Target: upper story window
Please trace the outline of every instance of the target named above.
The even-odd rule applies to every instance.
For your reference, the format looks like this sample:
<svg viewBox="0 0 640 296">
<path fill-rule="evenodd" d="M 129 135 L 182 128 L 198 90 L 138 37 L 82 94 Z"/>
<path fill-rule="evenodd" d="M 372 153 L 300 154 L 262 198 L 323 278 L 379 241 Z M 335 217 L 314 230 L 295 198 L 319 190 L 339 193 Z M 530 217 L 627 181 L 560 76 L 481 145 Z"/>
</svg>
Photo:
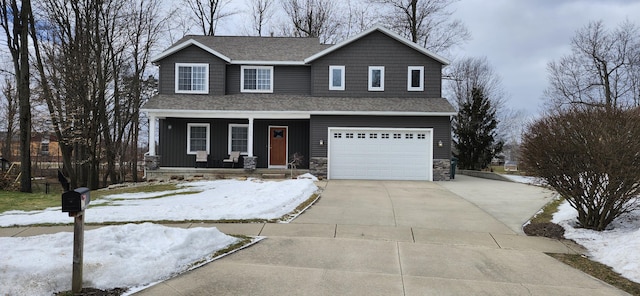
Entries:
<svg viewBox="0 0 640 296">
<path fill-rule="evenodd" d="M 206 123 L 187 123 L 187 154 L 196 154 L 197 151 L 207 151 L 207 154 L 209 154 L 210 134 L 210 124 Z"/>
<path fill-rule="evenodd" d="M 410 91 L 424 91 L 424 66 L 410 66 L 408 67 L 407 90 Z"/>
<path fill-rule="evenodd" d="M 273 66 L 241 66 L 241 92 L 248 92 L 269 93 L 273 92 Z"/>
<path fill-rule="evenodd" d="M 384 91 L 384 66 L 369 66 L 368 83 L 368 90 L 371 91 Z"/>
<path fill-rule="evenodd" d="M 329 66 L 329 90 L 345 90 L 345 66 Z"/>
<path fill-rule="evenodd" d="M 176 63 L 175 68 L 175 93 L 184 93 L 207 94 L 209 90 L 208 80 L 209 66 L 208 64 L 196 64 Z"/>
</svg>

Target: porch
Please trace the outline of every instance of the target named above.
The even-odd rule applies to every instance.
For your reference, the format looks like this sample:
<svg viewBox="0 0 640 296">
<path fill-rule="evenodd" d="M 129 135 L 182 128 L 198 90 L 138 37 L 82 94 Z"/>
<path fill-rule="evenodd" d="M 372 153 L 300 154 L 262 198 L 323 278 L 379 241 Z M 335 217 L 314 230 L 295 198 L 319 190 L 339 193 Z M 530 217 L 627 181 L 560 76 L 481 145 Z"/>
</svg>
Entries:
<svg viewBox="0 0 640 296">
<path fill-rule="evenodd" d="M 153 180 L 158 181 L 181 180 L 206 180 L 225 179 L 249 177 L 267 179 L 287 179 L 291 178 L 292 171 L 294 176 L 300 175 L 310 172 L 306 169 L 281 169 L 276 169 L 258 168 L 254 170 L 246 170 L 242 168 L 199 168 L 177 167 L 160 167 L 154 170 L 145 169 L 145 180 L 149 181 Z"/>
</svg>

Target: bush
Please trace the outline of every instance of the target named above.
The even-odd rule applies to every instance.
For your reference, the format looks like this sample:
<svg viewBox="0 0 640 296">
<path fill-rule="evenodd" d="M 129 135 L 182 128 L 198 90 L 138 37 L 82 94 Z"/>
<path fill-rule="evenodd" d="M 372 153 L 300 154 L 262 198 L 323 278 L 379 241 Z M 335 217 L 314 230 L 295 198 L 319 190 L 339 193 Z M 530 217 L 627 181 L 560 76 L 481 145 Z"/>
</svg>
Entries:
<svg viewBox="0 0 640 296">
<path fill-rule="evenodd" d="M 579 227 L 602 231 L 617 217 L 634 209 L 635 205 L 634 200 L 640 192 L 640 113 L 638 109 L 624 110 L 609 108 L 575 109 L 561 112 L 541 119 L 529 126 L 523 137 L 521 161 L 526 170 L 542 178 L 577 210 Z"/>
</svg>

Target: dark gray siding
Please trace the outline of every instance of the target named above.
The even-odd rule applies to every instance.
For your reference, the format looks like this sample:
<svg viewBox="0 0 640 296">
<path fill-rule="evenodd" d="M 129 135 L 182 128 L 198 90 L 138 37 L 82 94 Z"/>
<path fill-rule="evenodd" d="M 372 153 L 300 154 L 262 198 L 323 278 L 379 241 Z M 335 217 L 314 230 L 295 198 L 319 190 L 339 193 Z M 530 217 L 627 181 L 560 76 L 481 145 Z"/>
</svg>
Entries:
<svg viewBox="0 0 640 296">
<path fill-rule="evenodd" d="M 425 117 L 414 116 L 410 117 L 386 116 L 312 116 L 310 120 L 310 143 L 311 157 L 327 157 L 327 145 L 320 146 L 318 141 L 322 140 L 327 144 L 328 130 L 329 127 L 371 127 L 394 128 L 433 128 L 434 132 L 434 159 L 449 159 L 451 156 L 451 126 L 449 116 Z M 443 147 L 437 147 L 438 141 L 442 141 Z"/>
<path fill-rule="evenodd" d="M 209 95 L 223 95 L 225 92 L 226 63 L 222 60 L 207 52 L 195 46 L 190 46 L 165 58 L 159 62 L 159 94 L 175 94 L 175 63 L 209 63 Z"/>
<path fill-rule="evenodd" d="M 398 97 L 441 97 L 441 73 L 442 67 L 441 63 L 414 50 L 380 32 L 372 32 L 372 33 L 321 58 L 312 62 L 312 95 L 319 96 Z M 407 92 L 407 76 L 408 66 L 424 66 L 424 92 Z M 385 66 L 384 92 L 368 92 L 368 66 Z M 328 79 L 330 65 L 345 65 L 345 91 L 329 91 Z"/>
<path fill-rule="evenodd" d="M 297 152 L 304 156 L 304 164 L 298 168 L 308 168 L 309 152 L 309 120 L 254 120 L 254 155 L 258 157 L 258 167 L 268 167 L 268 157 L 269 145 L 268 141 L 269 137 L 268 130 L 269 126 L 288 126 L 288 156 L 290 156 Z"/>
<path fill-rule="evenodd" d="M 309 95 L 310 93 L 311 81 L 310 66 L 274 66 L 274 93 L 279 94 L 294 94 Z M 240 93 L 240 65 L 227 65 L 227 81 L 226 86 L 227 90 L 227 94 L 236 94 Z"/>
<path fill-rule="evenodd" d="M 169 118 L 160 120 L 159 129 L 160 143 L 157 150 L 161 160 L 161 166 L 170 167 L 195 167 L 195 155 L 187 155 L 187 123 L 210 123 L 210 153 L 208 167 L 220 166 L 220 161 L 228 156 L 228 126 L 233 123 L 240 124 L 248 124 L 248 119 L 198 119 Z M 309 148 L 309 120 L 254 120 L 254 155 L 258 157 L 257 167 L 263 168 L 268 166 L 268 126 L 288 126 L 289 155 L 298 152 L 304 155 L 305 163 L 301 168 L 308 168 Z"/>
</svg>

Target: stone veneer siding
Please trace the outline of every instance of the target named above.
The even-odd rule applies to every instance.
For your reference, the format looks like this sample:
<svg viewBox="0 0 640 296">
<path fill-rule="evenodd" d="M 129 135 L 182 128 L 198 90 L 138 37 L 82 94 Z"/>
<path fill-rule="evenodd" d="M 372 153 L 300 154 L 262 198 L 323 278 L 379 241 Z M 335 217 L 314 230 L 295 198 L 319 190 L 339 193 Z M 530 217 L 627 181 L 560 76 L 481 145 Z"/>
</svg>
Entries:
<svg viewBox="0 0 640 296">
<path fill-rule="evenodd" d="M 448 159 L 434 159 L 433 162 L 433 181 L 450 181 L 450 177 L 451 161 Z"/>
<path fill-rule="evenodd" d="M 448 159 L 433 159 L 433 181 L 450 181 L 450 175 L 451 161 Z M 309 172 L 319 178 L 326 179 L 328 171 L 327 162 L 328 164 L 327 157 L 311 157 L 309 165 Z"/>
<path fill-rule="evenodd" d="M 320 179 L 325 179 L 327 178 L 328 168 L 327 164 L 329 160 L 325 157 L 311 157 L 309 164 L 309 173 L 319 178 Z"/>
</svg>

